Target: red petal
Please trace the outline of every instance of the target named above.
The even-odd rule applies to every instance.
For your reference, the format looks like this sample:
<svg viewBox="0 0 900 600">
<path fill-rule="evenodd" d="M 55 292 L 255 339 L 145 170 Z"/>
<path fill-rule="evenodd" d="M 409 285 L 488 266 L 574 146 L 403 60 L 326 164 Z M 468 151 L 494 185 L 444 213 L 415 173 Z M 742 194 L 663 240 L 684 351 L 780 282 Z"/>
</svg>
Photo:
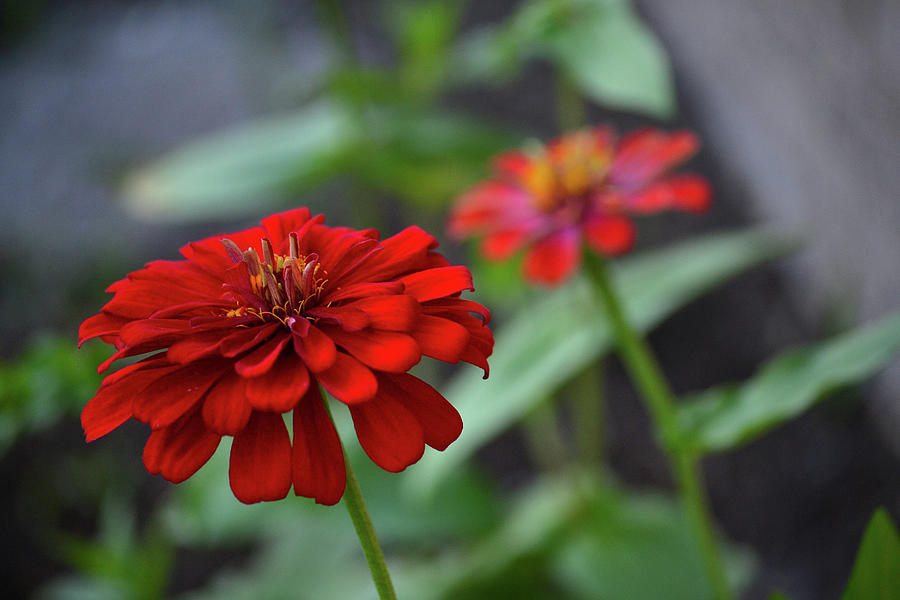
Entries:
<svg viewBox="0 0 900 600">
<path fill-rule="evenodd" d="M 423 306 L 424 310 L 429 314 L 435 314 L 448 313 L 448 317 L 453 314 L 465 314 L 474 313 L 480 315 L 484 325 L 488 324 L 491 319 L 491 313 L 486 307 L 476 302 L 459 298 L 444 298 L 430 301 Z"/>
<path fill-rule="evenodd" d="M 275 214 L 274 214 L 262 220 L 261 224 L 266 231 L 268 237 L 277 250 L 286 239 L 290 233 L 297 230 L 311 218 L 311 214 L 308 208 L 303 207 Z"/>
<path fill-rule="evenodd" d="M 321 301 L 325 303 L 372 296 L 387 295 L 395 295 L 403 292 L 405 287 L 402 283 L 394 281 L 388 282 L 366 283 L 356 283 L 340 289 L 326 295 Z"/>
<path fill-rule="evenodd" d="M 207 331 L 191 334 L 187 337 L 176 341 L 169 346 L 166 355 L 170 361 L 183 364 L 214 355 L 217 353 L 224 337 L 222 331 L 215 330 L 213 331 Z"/>
<path fill-rule="evenodd" d="M 310 386 L 310 377 L 307 369 L 299 358 L 294 353 L 286 353 L 281 356 L 271 371 L 264 377 L 254 377 L 246 380 L 246 397 L 252 407 L 261 411 L 286 412 L 294 408 L 298 401 L 307 391 Z"/>
<path fill-rule="evenodd" d="M 293 340 L 295 350 L 305 363 L 309 370 L 316 374 L 332 367 L 335 363 L 338 354 L 333 341 L 321 330 L 304 319 L 298 319 L 296 325 L 292 325 Z M 299 334 L 299 326 L 303 321 L 307 322 L 305 335 Z"/>
<path fill-rule="evenodd" d="M 569 228 L 552 234 L 535 244 L 526 254 L 523 266 L 525 275 L 529 280 L 550 285 L 558 285 L 572 275 L 580 261 L 579 234 L 573 229 Z"/>
<path fill-rule="evenodd" d="M 372 328 L 393 331 L 410 331 L 414 326 L 422 311 L 418 302 L 409 295 L 389 295 L 387 296 L 376 296 L 360 299 L 352 303 L 352 306 L 361 310 L 367 314 Z"/>
<path fill-rule="evenodd" d="M 289 435 L 281 415 L 272 413 L 254 411 L 246 427 L 235 437 L 231 450 L 229 473 L 230 484 L 235 497 L 240 501 L 247 504 L 263 501 L 280 500 L 286 496 L 291 486 L 291 445 Z"/>
<path fill-rule="evenodd" d="M 364 269 L 358 270 L 352 280 L 357 281 L 364 275 L 366 281 L 382 281 L 388 279 L 392 279 L 398 275 L 421 267 L 430 250 L 437 247 L 438 243 L 435 238 L 417 226 L 411 226 L 381 242 L 381 250 L 373 255 L 368 259 Z"/>
<path fill-rule="evenodd" d="M 371 370 L 356 359 L 339 351 L 331 368 L 316 374 L 316 378 L 329 393 L 342 402 L 349 404 L 363 402 L 372 398 L 377 393 L 377 382 Z"/>
<path fill-rule="evenodd" d="M 422 354 L 449 363 L 457 363 L 466 347 L 469 341 L 469 334 L 465 327 L 451 320 L 426 314 L 421 317 L 413 334 L 416 341 L 421 349 Z"/>
<path fill-rule="evenodd" d="M 407 408 L 392 396 L 380 394 L 368 402 L 350 406 L 350 411 L 359 442 L 368 456 L 383 469 L 392 472 L 399 472 L 420 459 L 424 452 L 424 438 L 422 429 L 417 419 Z"/>
<path fill-rule="evenodd" d="M 294 432 L 292 462 L 294 493 L 299 496 L 314 498 L 318 504 L 331 505 L 336 504 L 343 495 L 346 483 L 346 475 L 343 451 L 340 440 L 330 416 L 325 408 L 317 386 L 311 386 L 293 412 L 293 428 Z"/>
<path fill-rule="evenodd" d="M 598 253 L 614 255 L 629 251 L 633 246 L 635 238 L 635 230 L 631 220 L 623 216 L 603 215 L 591 219 L 584 225 L 583 229 L 587 244 Z"/>
<path fill-rule="evenodd" d="M 291 339 L 288 335 L 282 334 L 275 336 L 236 362 L 234 366 L 236 372 L 245 377 L 258 377 L 267 373 L 275 363 L 282 351 Z"/>
<path fill-rule="evenodd" d="M 649 182 L 688 158 L 696 152 L 699 146 L 699 141 L 693 133 L 687 131 L 667 132 L 650 129 L 642 129 L 625 136 L 618 145 L 610 172 L 610 179 L 614 184 L 629 187 L 640 186 Z"/>
<path fill-rule="evenodd" d="M 487 235 L 482 242 L 481 246 L 481 250 L 485 257 L 490 260 L 499 261 L 505 260 L 509 258 L 525 244 L 530 236 L 531 231 L 524 229 L 509 230 L 501 231 Z"/>
<path fill-rule="evenodd" d="M 134 397 L 155 380 L 173 371 L 177 367 L 171 366 L 163 368 L 164 364 L 160 361 L 151 359 L 152 363 L 141 362 L 125 367 L 106 377 L 94 398 L 88 402 L 81 414 L 81 421 L 86 437 L 86 441 L 90 442 L 105 435 L 132 417 L 132 409 Z"/>
<path fill-rule="evenodd" d="M 364 328 L 369 325 L 369 318 L 367 314 L 355 306 L 331 306 L 333 307 L 322 306 L 306 311 L 306 314 L 315 317 L 337 324 L 343 329 L 347 331 L 357 331 Z"/>
<path fill-rule="evenodd" d="M 219 445 L 220 436 L 207 430 L 198 410 L 165 428 L 152 432 L 144 448 L 143 459 L 146 469 L 152 474 L 160 474 L 171 483 L 179 483 L 187 479 L 208 461 Z"/>
<path fill-rule="evenodd" d="M 164 375 L 156 379 L 134 397 L 133 410 L 135 418 L 150 425 L 154 430 L 170 425 L 195 405 L 217 379 L 221 377 L 228 367 L 226 363 L 212 363 L 206 361 L 202 363 L 194 363 Z"/>
<path fill-rule="evenodd" d="M 474 291 L 471 274 L 465 266 L 449 266 L 420 271 L 410 274 L 399 279 L 406 285 L 405 293 L 422 302 L 455 294 L 463 290 Z"/>
<path fill-rule="evenodd" d="M 425 382 L 409 374 L 391 375 L 379 375 L 379 396 L 389 395 L 401 403 L 418 421 L 423 431 L 425 443 L 438 450 L 444 450 L 459 437 L 463 428 L 463 422 L 458 412 L 441 394 Z"/>
<path fill-rule="evenodd" d="M 666 180 L 672 196 L 672 207 L 691 212 L 703 212 L 707 210 L 711 202 L 712 190 L 707 180 L 697 175 L 684 174 L 684 175 L 674 176 Z"/>
<path fill-rule="evenodd" d="M 86 341 L 93 338 L 106 336 L 117 335 L 120 329 L 129 322 L 129 319 L 101 313 L 84 320 L 79 329 L 79 347 Z"/>
<path fill-rule="evenodd" d="M 223 339 L 219 349 L 222 355 L 228 357 L 234 357 L 250 349 L 255 347 L 267 339 L 276 331 L 282 327 L 279 323 L 272 323 L 254 327 L 247 327 L 238 329 Z"/>
<path fill-rule="evenodd" d="M 251 407 L 245 395 L 245 380 L 233 372 L 227 372 L 222 379 L 218 381 L 208 393 L 203 401 L 202 416 L 207 428 L 221 435 L 236 435 L 247 425 L 251 412 Z"/>
<path fill-rule="evenodd" d="M 421 352 L 415 340 L 407 334 L 397 332 L 369 329 L 353 332 L 346 332 L 334 326 L 326 326 L 321 327 L 335 343 L 371 368 L 391 372 L 405 372 L 417 363 L 421 357 Z"/>
</svg>

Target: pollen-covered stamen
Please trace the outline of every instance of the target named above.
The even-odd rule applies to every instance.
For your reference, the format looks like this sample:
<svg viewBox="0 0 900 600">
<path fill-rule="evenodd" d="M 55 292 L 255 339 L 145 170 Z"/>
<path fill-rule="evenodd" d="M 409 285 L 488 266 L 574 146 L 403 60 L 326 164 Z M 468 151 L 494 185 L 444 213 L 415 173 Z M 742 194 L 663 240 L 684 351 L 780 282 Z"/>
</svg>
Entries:
<svg viewBox="0 0 900 600">
<path fill-rule="evenodd" d="M 302 315 L 303 311 L 317 303 L 327 281 L 327 275 L 321 265 L 318 254 L 312 253 L 302 257 L 299 253 L 299 238 L 296 233 L 290 233 L 290 256 L 286 257 L 275 253 L 271 243 L 266 237 L 261 240 L 263 255 L 262 261 L 256 250 L 252 247 L 242 252 L 232 240 L 221 240 L 231 258 L 246 264 L 249 277 L 250 292 L 268 306 L 269 310 L 253 307 L 239 307 L 228 312 L 226 316 L 242 316 L 246 314 L 252 314 L 265 321 L 272 319 L 285 323 L 285 316 Z"/>
</svg>

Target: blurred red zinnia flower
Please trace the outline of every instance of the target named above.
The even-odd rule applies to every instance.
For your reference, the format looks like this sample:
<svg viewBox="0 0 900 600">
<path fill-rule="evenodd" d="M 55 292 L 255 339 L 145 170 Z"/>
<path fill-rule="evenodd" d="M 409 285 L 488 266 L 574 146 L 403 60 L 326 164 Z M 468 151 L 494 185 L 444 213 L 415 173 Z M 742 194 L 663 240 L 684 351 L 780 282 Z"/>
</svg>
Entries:
<svg viewBox="0 0 900 600">
<path fill-rule="evenodd" d="M 461 434 L 462 422 L 456 410 L 431 386 L 406 372 L 424 355 L 452 363 L 466 361 L 488 370 L 487 360 L 494 344 L 485 307 L 459 297 L 461 291 L 474 289 L 468 268 L 452 265 L 434 250 L 437 240 L 415 226 L 380 242 L 378 231 L 328 227 L 304 208 L 270 216 L 257 227 L 188 244 L 180 250 L 185 260 L 152 262 L 107 288 L 116 295 L 100 311 L 81 325 L 80 341 L 96 337 L 116 346 L 116 354 L 99 366 L 102 373 L 117 359 L 144 354 L 148 356 L 107 376 L 81 416 L 88 442 L 101 437 L 132 417 L 152 427 L 142 458 L 148 471 L 177 483 L 189 478 L 214 454 L 222 436 L 234 436 L 228 473 L 233 494 L 244 503 L 282 499 L 293 484 L 294 492 L 328 505 L 340 501 L 345 487 L 345 465 L 340 441 L 319 390 L 319 385 L 348 406 L 360 444 L 373 462 L 395 473 L 420 460 L 425 444 L 442 451 Z M 292 411 L 293 441 L 289 435 L 282 415 Z"/>
<path fill-rule="evenodd" d="M 699 144 L 695 135 L 685 131 L 670 133 L 649 129 L 638 130 L 618 140 L 610 127 L 599 127 L 570 133 L 555 140 L 535 153 L 515 151 L 499 155 L 494 162 L 495 178 L 478 185 L 460 197 L 450 217 L 449 232 L 458 238 L 483 234 L 482 253 L 491 260 L 503 260 L 525 247 L 524 274 L 529 280 L 554 285 L 566 280 L 580 264 L 582 238 L 593 251 L 604 254 L 620 254 L 631 249 L 635 236 L 634 227 L 628 215 L 650 214 L 669 209 L 702 212 L 709 206 L 711 193 L 708 183 L 700 176 L 689 174 L 670 175 L 668 171 L 695 153 Z"/>
</svg>

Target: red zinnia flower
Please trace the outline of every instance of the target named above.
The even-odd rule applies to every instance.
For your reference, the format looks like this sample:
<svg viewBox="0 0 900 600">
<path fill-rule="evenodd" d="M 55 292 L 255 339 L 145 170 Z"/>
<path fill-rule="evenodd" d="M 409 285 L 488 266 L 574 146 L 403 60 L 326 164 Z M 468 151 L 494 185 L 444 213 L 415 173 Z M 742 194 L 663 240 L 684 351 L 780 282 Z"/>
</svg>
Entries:
<svg viewBox="0 0 900 600">
<path fill-rule="evenodd" d="M 450 218 L 449 232 L 458 237 L 484 233 L 481 251 L 490 260 L 504 260 L 522 248 L 528 247 L 524 260 L 524 275 L 532 281 L 556 285 L 568 278 L 580 263 L 582 236 L 590 248 L 601 254 L 619 254 L 630 249 L 634 241 L 634 227 L 627 215 L 642 215 L 672 209 L 700 212 L 708 208 L 711 193 L 707 182 L 699 176 L 687 174 L 669 175 L 668 170 L 695 154 L 699 140 L 687 131 L 669 133 L 648 129 L 636 131 L 617 141 L 615 133 L 606 126 L 572 132 L 555 140 L 534 154 L 517 151 L 501 154 L 494 161 L 495 178 L 473 188 L 460 198 Z"/>
<path fill-rule="evenodd" d="M 81 415 L 88 442 L 103 436 L 133 416 L 153 428 L 143 453 L 147 471 L 177 483 L 189 478 L 210 458 L 224 435 L 234 436 L 229 467 L 230 484 L 235 496 L 244 503 L 282 499 L 293 485 L 295 493 L 329 505 L 339 501 L 345 488 L 345 465 L 340 441 L 320 394 L 319 384 L 349 408 L 359 441 L 370 458 L 387 471 L 398 472 L 420 459 L 426 444 L 441 451 L 458 437 L 463 426 L 457 411 L 429 385 L 406 372 L 424 355 L 452 363 L 462 360 L 486 369 L 494 338 L 486 325 L 490 312 L 479 304 L 459 298 L 460 291 L 474 289 L 468 268 L 452 265 L 434 250 L 437 240 L 415 226 L 381 242 L 377 231 L 327 227 L 304 208 L 267 217 L 260 227 L 190 243 L 180 250 L 186 260 L 155 261 L 107 288 L 115 294 L 99 314 L 87 319 L 80 328 L 81 341 L 96 337 L 115 345 L 117 352 L 100 366 L 101 373 L 116 359 L 153 353 L 109 375 Z M 293 441 L 289 436 L 282 414 L 293 411 Z"/>
</svg>

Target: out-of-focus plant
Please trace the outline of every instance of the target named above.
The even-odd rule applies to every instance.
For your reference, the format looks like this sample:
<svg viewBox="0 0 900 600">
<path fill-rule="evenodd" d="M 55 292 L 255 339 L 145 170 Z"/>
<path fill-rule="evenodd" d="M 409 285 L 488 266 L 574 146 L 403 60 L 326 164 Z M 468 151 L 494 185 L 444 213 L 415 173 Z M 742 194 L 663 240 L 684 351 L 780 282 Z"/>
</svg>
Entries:
<svg viewBox="0 0 900 600">
<path fill-rule="evenodd" d="M 548 61 L 585 96 L 601 105 L 639 112 L 657 117 L 672 117 L 676 103 L 670 68 L 664 49 L 653 33 L 639 20 L 628 0 L 529 0 L 522 3 L 515 14 L 501 25 L 482 28 L 464 38 L 456 50 L 455 77 L 464 82 L 491 83 L 506 82 L 516 77 L 530 59 L 541 59 Z"/>
<path fill-rule="evenodd" d="M 77 413 L 96 388 L 100 378 L 92 365 L 106 353 L 101 344 L 91 344 L 81 353 L 72 352 L 70 339 L 47 336 L 29 342 L 16 361 L 0 364 L 0 457 L 22 435 L 47 429 L 64 418 Z"/>
</svg>

